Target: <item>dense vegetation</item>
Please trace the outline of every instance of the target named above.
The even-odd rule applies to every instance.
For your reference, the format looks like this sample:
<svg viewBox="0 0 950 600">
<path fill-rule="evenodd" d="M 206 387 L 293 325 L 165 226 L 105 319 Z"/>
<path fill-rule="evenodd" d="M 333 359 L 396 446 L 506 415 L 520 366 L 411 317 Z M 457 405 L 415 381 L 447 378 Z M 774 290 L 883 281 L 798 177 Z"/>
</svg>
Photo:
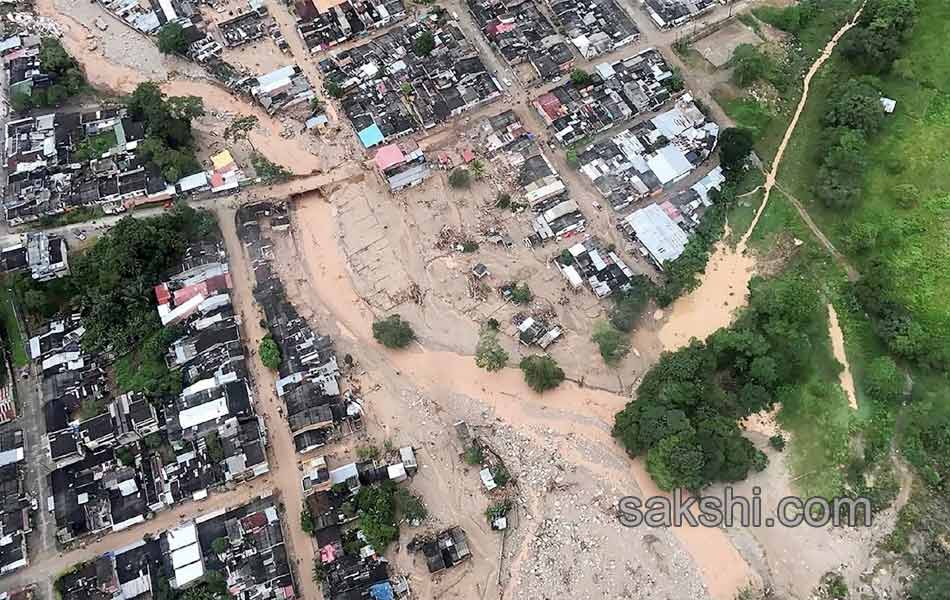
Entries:
<svg viewBox="0 0 950 600">
<path fill-rule="evenodd" d="M 482 327 L 476 347 L 475 354 L 476 365 L 491 372 L 500 370 L 506 365 L 509 358 L 509 353 L 503 348 L 498 340 L 498 333 L 497 328 L 486 325 Z"/>
<path fill-rule="evenodd" d="M 59 40 L 53 37 L 45 37 L 41 40 L 39 50 L 40 70 L 51 77 L 53 84 L 46 88 L 33 87 L 30 94 L 21 93 L 15 95 L 10 99 L 15 112 L 23 112 L 32 108 L 46 108 L 59 106 L 66 100 L 82 92 L 86 87 L 85 77 L 79 65 L 66 51 Z"/>
<path fill-rule="evenodd" d="M 646 455 L 648 472 L 662 489 L 684 488 L 698 490 L 712 482 L 742 480 L 751 468 L 762 469 L 766 458 L 742 435 L 736 420 L 770 407 L 783 386 L 795 385 L 810 367 L 808 360 L 813 345 L 808 333 L 825 326 L 821 303 L 813 284 L 792 276 L 771 279 L 754 279 L 750 286 L 750 302 L 731 326 L 717 331 L 705 342 L 696 341 L 675 352 L 663 354 L 659 362 L 647 372 L 637 390 L 637 400 L 628 404 L 616 417 L 613 433 L 632 456 Z"/>
<path fill-rule="evenodd" d="M 281 359 L 281 352 L 279 347 L 275 340 L 270 335 L 266 335 L 261 341 L 259 345 L 259 355 L 262 363 L 269 369 L 276 370 L 280 367 Z"/>
<path fill-rule="evenodd" d="M 194 140 L 191 123 L 194 118 L 204 115 L 203 103 L 200 97 L 192 96 L 178 96 L 166 97 L 157 83 L 151 82 L 140 83 L 126 101 L 130 116 L 145 122 L 146 138 L 139 146 L 141 156 L 158 167 L 167 181 L 174 182 L 183 177 L 199 171 L 201 167 L 194 153 Z"/>
</svg>

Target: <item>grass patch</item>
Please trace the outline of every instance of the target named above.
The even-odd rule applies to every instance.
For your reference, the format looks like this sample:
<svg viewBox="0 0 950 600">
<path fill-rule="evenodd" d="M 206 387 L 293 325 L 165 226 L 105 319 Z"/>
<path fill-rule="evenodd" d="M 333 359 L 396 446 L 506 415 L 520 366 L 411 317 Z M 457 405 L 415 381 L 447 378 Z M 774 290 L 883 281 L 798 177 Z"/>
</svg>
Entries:
<svg viewBox="0 0 950 600">
<path fill-rule="evenodd" d="M 883 259 L 893 274 L 892 286 L 898 299 L 925 328 L 937 336 L 936 345 L 950 349 L 950 305 L 945 300 L 950 294 L 950 251 L 945 232 L 950 228 L 950 156 L 945 147 L 950 133 L 950 80 L 940 74 L 950 73 L 950 51 L 944 42 L 950 34 L 950 6 L 939 0 L 921 0 L 918 22 L 901 58 L 907 65 L 880 79 L 884 94 L 897 100 L 897 112 L 887 117 L 882 131 L 870 140 L 863 190 L 859 205 L 849 211 L 831 210 L 814 199 L 814 180 L 822 144 L 820 118 L 825 111 L 828 94 L 838 82 L 855 75 L 849 64 L 837 54 L 814 80 L 813 94 L 788 148 L 778 180 L 803 202 L 818 224 L 840 250 L 849 252 L 849 235 L 855 225 L 870 226 L 886 235 L 887 243 L 878 245 L 874 252 L 850 251 L 850 258 L 862 272 L 872 259 Z M 911 184 L 919 190 L 917 205 L 899 204 L 900 186 Z"/>
<path fill-rule="evenodd" d="M 12 280 L 8 277 L 1 277 L 0 282 L 0 312 L 2 316 L 5 332 L 4 338 L 11 353 L 12 361 L 16 367 L 22 367 L 29 364 L 29 359 L 26 353 L 26 349 L 14 308 L 13 301 Z"/>
<path fill-rule="evenodd" d="M 105 214 L 101 207 L 81 207 L 56 215 L 47 215 L 40 218 L 38 222 L 39 227 L 44 228 L 52 228 L 75 224 L 102 218 Z"/>
</svg>

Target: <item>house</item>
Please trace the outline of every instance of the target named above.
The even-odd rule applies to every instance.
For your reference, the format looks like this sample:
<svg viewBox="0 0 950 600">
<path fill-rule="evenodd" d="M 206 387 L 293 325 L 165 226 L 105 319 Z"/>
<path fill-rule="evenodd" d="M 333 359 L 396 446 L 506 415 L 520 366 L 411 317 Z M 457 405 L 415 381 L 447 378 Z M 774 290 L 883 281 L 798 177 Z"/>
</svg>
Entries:
<svg viewBox="0 0 950 600">
<path fill-rule="evenodd" d="M 376 152 L 374 160 L 377 170 L 387 182 L 392 193 L 421 184 L 431 173 L 424 154 L 417 144 L 409 142 L 403 144 L 393 143 L 380 147 Z"/>
</svg>

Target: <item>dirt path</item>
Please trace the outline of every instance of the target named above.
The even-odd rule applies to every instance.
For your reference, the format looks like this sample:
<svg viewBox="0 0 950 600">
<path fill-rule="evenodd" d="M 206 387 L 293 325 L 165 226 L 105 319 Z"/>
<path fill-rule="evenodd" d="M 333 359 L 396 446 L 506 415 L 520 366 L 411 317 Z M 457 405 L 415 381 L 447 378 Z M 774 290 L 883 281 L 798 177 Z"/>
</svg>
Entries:
<svg viewBox="0 0 950 600">
<path fill-rule="evenodd" d="M 285 531 L 289 532 L 290 552 L 296 566 L 296 579 L 301 599 L 315 600 L 321 597 L 319 588 L 312 580 L 311 571 L 315 555 L 313 541 L 300 527 L 303 501 L 301 470 L 289 425 L 281 412 L 282 401 L 276 396 L 276 378 L 274 372 L 264 367 L 255 350 L 267 333 L 260 325 L 262 314 L 254 300 L 252 292 L 253 271 L 249 264 L 235 227 L 235 209 L 226 208 L 217 210 L 217 216 L 227 248 L 232 272 L 242 275 L 234 278 L 232 300 L 241 320 L 245 344 L 251 355 L 247 361 L 255 388 L 256 413 L 264 417 L 268 432 L 271 479 L 281 495 L 285 507 L 284 518 Z"/>
<path fill-rule="evenodd" d="M 854 379 L 846 353 L 843 334 L 839 324 L 837 313 L 833 305 L 829 302 L 827 306 L 829 317 L 829 332 L 832 344 L 833 351 L 835 358 L 843 367 L 839 375 L 840 384 L 847 396 L 850 407 L 856 411 L 858 407 Z"/>
<path fill-rule="evenodd" d="M 660 330 L 660 337 L 666 349 L 675 349 L 689 342 L 691 338 L 703 339 L 718 329 L 730 323 L 737 308 L 745 305 L 748 285 L 754 273 L 755 259 L 747 252 L 749 240 L 768 203 L 784 154 L 808 99 L 812 79 L 824 63 L 828 60 L 841 37 L 855 25 L 861 13 L 862 6 L 850 21 L 838 30 L 806 73 L 803 83 L 802 95 L 762 186 L 763 198 L 748 229 L 734 249 L 722 241 L 716 244 L 700 286 L 689 294 L 677 300 L 673 305 L 667 321 Z M 799 203 L 799 211 L 819 240 L 824 240 L 829 251 L 834 248 L 811 219 L 807 218 Z M 724 238 L 728 238 L 728 229 Z"/>
<path fill-rule="evenodd" d="M 845 271 L 849 280 L 853 282 L 858 280 L 860 276 L 856 268 L 851 265 L 844 255 L 840 253 L 834 245 L 820 229 L 811 217 L 800 201 L 780 185 L 776 182 L 775 186 L 789 201 L 796 209 L 801 217 L 813 234 Z"/>
<path fill-rule="evenodd" d="M 831 56 L 840 39 L 852 28 L 856 25 L 864 7 L 863 3 L 849 22 L 840 28 L 826 45 L 819 56 L 811 66 L 804 77 L 802 95 L 773 160 L 771 171 L 766 173 L 766 180 L 763 186 L 764 195 L 761 203 L 749 228 L 739 243 L 737 251 L 745 251 L 749 239 L 767 205 L 772 188 L 776 185 L 776 180 L 781 164 L 782 159 L 806 104 L 809 96 L 811 81 L 821 67 Z M 813 230 L 818 230 L 812 222 Z"/>
</svg>

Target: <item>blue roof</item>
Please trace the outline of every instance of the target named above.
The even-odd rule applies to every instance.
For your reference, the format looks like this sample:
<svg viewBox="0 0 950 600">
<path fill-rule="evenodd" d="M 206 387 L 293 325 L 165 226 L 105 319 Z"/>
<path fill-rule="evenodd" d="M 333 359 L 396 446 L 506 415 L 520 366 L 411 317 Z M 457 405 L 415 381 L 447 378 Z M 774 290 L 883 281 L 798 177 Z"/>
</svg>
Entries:
<svg viewBox="0 0 950 600">
<path fill-rule="evenodd" d="M 366 128 L 358 133 L 358 137 L 365 148 L 370 148 L 383 142 L 384 138 L 383 134 L 376 123 Z"/>
<path fill-rule="evenodd" d="M 374 600 L 394 600 L 394 593 L 391 584 L 387 581 L 381 582 L 372 585 L 369 589 L 370 597 Z"/>
</svg>

